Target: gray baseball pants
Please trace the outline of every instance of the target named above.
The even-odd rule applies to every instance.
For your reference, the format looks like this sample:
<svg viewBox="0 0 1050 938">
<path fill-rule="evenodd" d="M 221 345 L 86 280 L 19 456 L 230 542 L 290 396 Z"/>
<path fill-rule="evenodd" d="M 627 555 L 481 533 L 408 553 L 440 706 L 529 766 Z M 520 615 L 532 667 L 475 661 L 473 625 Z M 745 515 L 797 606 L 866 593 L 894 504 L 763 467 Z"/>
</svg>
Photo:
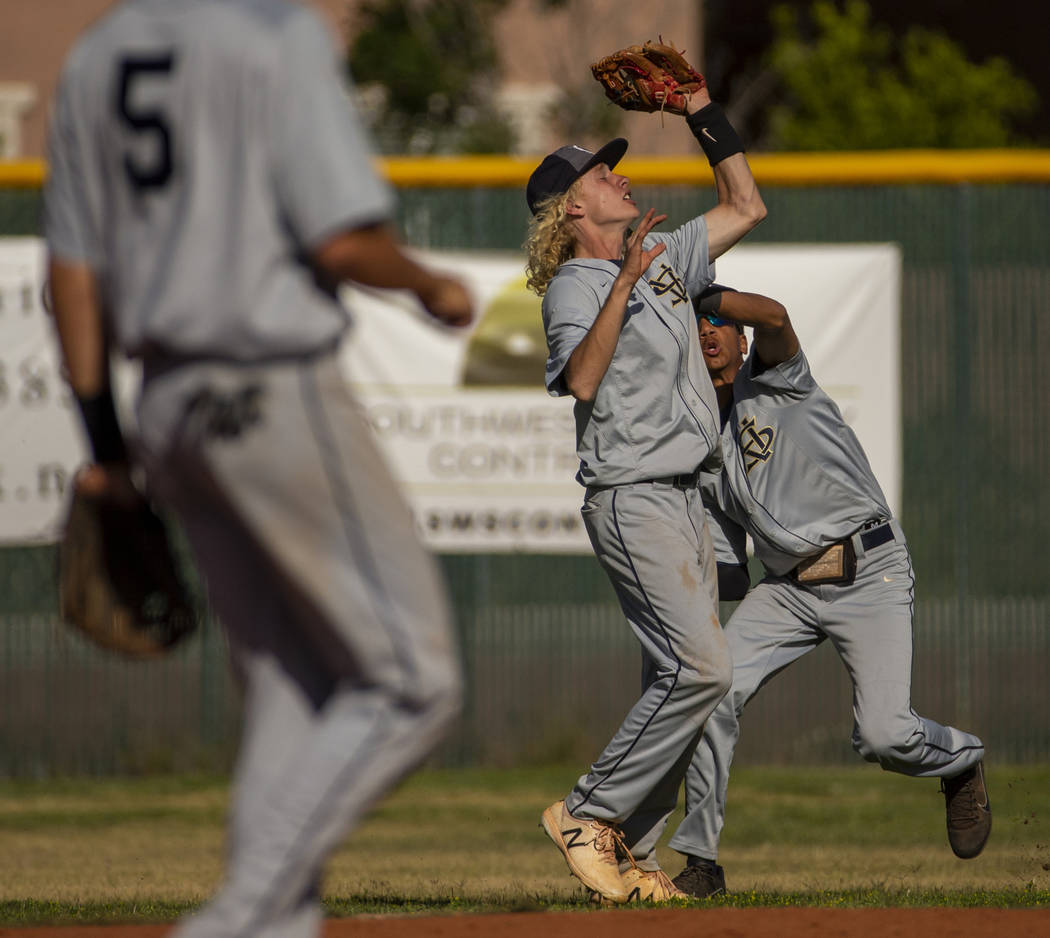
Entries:
<svg viewBox="0 0 1050 938">
<path fill-rule="evenodd" d="M 309 938 L 320 930 L 319 884 L 324 861 L 369 807 L 431 752 L 459 710 L 461 680 L 444 588 L 433 561 L 418 542 L 410 516 L 333 355 L 316 360 L 254 366 L 209 363 L 182 365 L 147 379 L 138 411 L 144 462 L 152 491 L 174 510 L 184 527 L 207 585 L 211 605 L 228 634 L 232 664 L 244 687 L 244 728 L 234 782 L 226 878 L 214 899 L 174 931 L 178 938 Z"/>
<path fill-rule="evenodd" d="M 641 645 L 643 664 L 643 693 L 607 746 L 566 798 L 566 807 L 573 816 L 620 822 L 627 844 L 643 868 L 657 868 L 652 852 L 675 805 L 681 783 L 708 716 L 729 689 L 732 670 L 725 637 L 717 616 L 717 576 L 713 550 L 699 489 L 664 482 L 650 481 L 588 491 L 582 513 L 596 556 L 612 582 L 625 617 Z"/>
<path fill-rule="evenodd" d="M 734 663 L 732 689 L 710 719 L 686 776 L 686 816 L 669 842 L 671 847 L 684 854 L 716 860 L 723 825 L 731 762 L 739 734 L 738 719 L 748 701 L 774 675 L 829 638 L 849 673 L 853 688 L 853 748 L 865 760 L 879 763 L 883 769 L 917 777 L 955 776 L 977 763 L 985 752 L 980 738 L 917 715 L 911 706 L 913 574 L 906 543 L 898 525 L 892 521 L 895 539 L 866 553 L 856 537 L 857 571 L 853 585 L 802 586 L 785 577 L 767 577 L 749 592 L 728 621 L 726 633 Z"/>
</svg>

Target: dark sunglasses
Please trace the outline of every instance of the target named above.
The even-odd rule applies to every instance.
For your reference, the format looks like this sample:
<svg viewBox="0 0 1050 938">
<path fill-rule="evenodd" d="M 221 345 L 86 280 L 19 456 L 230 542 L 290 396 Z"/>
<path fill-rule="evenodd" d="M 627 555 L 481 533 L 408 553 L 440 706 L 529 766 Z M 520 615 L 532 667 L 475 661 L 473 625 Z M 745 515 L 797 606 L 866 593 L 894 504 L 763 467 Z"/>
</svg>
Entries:
<svg viewBox="0 0 1050 938">
<path fill-rule="evenodd" d="M 706 319 L 713 327 L 719 327 L 732 325 L 737 326 L 736 322 L 731 320 L 726 319 L 710 314 L 704 314 L 698 318 Z"/>
</svg>

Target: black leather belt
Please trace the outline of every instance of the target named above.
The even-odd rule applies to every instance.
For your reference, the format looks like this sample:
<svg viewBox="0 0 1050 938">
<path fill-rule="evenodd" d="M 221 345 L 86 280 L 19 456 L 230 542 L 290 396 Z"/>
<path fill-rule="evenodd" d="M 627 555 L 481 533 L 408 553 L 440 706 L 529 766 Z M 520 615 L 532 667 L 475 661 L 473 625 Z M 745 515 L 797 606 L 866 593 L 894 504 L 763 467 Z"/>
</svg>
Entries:
<svg viewBox="0 0 1050 938">
<path fill-rule="evenodd" d="M 870 522 L 863 527 L 859 533 L 859 540 L 865 551 L 869 551 L 890 541 L 894 540 L 895 536 L 890 521 L 886 520 Z"/>
<path fill-rule="evenodd" d="M 680 474 L 649 480 L 655 483 L 669 485 L 680 488 L 691 488 L 696 487 L 699 483 L 701 472 L 700 466 L 689 473 Z"/>
<path fill-rule="evenodd" d="M 892 522 L 884 519 L 874 519 L 852 535 L 829 546 L 817 554 L 802 561 L 786 575 L 800 585 L 813 586 L 828 584 L 852 584 L 856 573 L 857 557 L 862 552 L 866 553 L 895 539 Z"/>
</svg>

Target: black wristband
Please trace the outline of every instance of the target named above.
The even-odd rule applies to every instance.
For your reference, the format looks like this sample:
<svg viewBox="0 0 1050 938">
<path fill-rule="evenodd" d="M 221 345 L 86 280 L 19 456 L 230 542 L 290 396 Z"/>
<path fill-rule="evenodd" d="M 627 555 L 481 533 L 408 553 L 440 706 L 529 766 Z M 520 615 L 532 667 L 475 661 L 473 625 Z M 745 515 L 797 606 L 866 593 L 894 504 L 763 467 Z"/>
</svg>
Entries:
<svg viewBox="0 0 1050 938">
<path fill-rule="evenodd" d="M 708 159 L 710 165 L 714 166 L 731 155 L 744 152 L 744 148 L 735 130 L 729 122 L 720 105 L 712 102 L 700 110 L 686 116 L 686 122 Z"/>
<path fill-rule="evenodd" d="M 123 436 L 116 412 L 111 391 L 108 387 L 96 395 L 86 398 L 76 396 L 91 447 L 94 461 L 98 463 L 123 462 L 127 460 L 127 452 Z"/>
</svg>

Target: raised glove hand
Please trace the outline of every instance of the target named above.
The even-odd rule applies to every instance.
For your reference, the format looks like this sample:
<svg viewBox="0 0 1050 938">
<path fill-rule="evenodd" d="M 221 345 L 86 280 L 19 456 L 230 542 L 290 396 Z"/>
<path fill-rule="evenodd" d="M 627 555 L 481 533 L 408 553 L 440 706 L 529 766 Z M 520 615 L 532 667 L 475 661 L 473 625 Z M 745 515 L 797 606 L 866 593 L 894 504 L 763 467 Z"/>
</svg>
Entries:
<svg viewBox="0 0 1050 938">
<path fill-rule="evenodd" d="M 705 87 L 705 80 L 673 46 L 647 41 L 641 46 L 635 45 L 619 50 L 591 65 L 592 75 L 601 83 L 608 98 L 623 109 L 650 112 L 658 111 L 684 115 L 690 96 Z"/>
</svg>

